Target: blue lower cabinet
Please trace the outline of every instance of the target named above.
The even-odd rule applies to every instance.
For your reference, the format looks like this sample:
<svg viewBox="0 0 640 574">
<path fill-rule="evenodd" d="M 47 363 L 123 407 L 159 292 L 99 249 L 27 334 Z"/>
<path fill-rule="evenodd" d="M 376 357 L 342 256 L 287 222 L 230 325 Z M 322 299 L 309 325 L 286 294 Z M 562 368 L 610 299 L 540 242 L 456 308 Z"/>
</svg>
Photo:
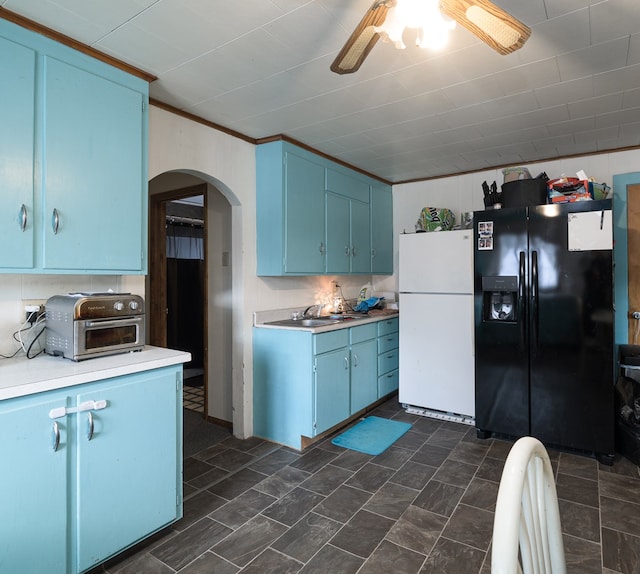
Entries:
<svg viewBox="0 0 640 574">
<path fill-rule="evenodd" d="M 3 469 L 0 475 L 0 499 L 3 509 L 3 519 L 0 525 L 0 572 L 67 574 L 86 571 L 172 522 L 182 517 L 182 366 L 163 368 L 20 398 L 0 401 L 0 426 Z"/>
<path fill-rule="evenodd" d="M 395 317 L 378 322 L 378 333 L 377 346 L 378 356 L 377 360 L 378 364 L 378 379 L 377 383 L 378 389 L 378 397 L 381 398 L 398 390 L 399 382 L 399 354 L 398 350 L 399 344 L 399 319 Z"/>
</svg>

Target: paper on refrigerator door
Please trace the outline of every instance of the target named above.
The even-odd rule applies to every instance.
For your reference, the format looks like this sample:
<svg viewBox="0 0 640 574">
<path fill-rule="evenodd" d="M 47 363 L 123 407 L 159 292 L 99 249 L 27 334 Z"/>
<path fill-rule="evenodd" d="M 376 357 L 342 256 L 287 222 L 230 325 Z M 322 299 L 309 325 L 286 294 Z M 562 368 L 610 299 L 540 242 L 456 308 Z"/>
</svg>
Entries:
<svg viewBox="0 0 640 574">
<path fill-rule="evenodd" d="M 568 214 L 568 251 L 611 250 L 613 247 L 612 216 L 612 210 L 600 210 L 602 211 L 581 212 Z"/>
</svg>

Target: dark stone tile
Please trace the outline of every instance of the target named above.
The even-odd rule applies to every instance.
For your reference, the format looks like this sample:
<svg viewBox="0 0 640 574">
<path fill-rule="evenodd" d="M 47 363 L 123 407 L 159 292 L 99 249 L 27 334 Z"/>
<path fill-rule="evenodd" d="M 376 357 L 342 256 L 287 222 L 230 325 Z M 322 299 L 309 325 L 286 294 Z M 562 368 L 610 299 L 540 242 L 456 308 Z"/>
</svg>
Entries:
<svg viewBox="0 0 640 574">
<path fill-rule="evenodd" d="M 291 528 L 274 543 L 272 545 L 273 548 L 289 556 L 304 563 L 313 557 L 338 531 L 342 526 L 342 524 L 312 512 L 311 512 Z"/>
<path fill-rule="evenodd" d="M 260 447 L 266 443 L 275 448 L 281 448 L 276 445 L 269 444 L 263 439 L 257 437 L 253 437 L 246 439 L 241 439 L 231 436 L 222 441 L 222 445 L 227 448 L 231 448 L 236 450 L 248 452 Z"/>
<path fill-rule="evenodd" d="M 394 446 L 391 446 L 382 453 L 373 458 L 372 462 L 379 465 L 396 470 L 402 466 L 407 461 L 411 458 L 413 451 Z"/>
<path fill-rule="evenodd" d="M 217 443 L 200 451 L 193 455 L 193 458 L 202 461 L 206 461 L 214 456 L 227 449 L 221 443 Z"/>
<path fill-rule="evenodd" d="M 640 501 L 640 480 L 637 476 L 633 477 L 622 474 L 599 472 L 599 482 L 600 494 L 611 498 L 615 498 L 632 502 L 636 502 Z"/>
<path fill-rule="evenodd" d="M 314 448 L 302 456 L 301 456 L 295 461 L 289 464 L 290 467 L 312 473 L 317 472 L 321 468 L 336 458 L 336 453 L 331 452 L 318 448 Z"/>
<path fill-rule="evenodd" d="M 365 560 L 333 546 L 329 545 L 325 545 L 304 567 L 299 574 L 355 574 Z"/>
<path fill-rule="evenodd" d="M 283 524 L 290 526 L 294 524 L 321 502 L 326 497 L 302 488 L 295 488 L 263 512 L 264 515 Z"/>
<path fill-rule="evenodd" d="M 352 471 L 329 464 L 324 467 L 302 483 L 301 486 L 304 488 L 318 493 L 327 496 L 353 475 Z"/>
<path fill-rule="evenodd" d="M 454 460 L 445 460 L 433 477 L 435 480 L 463 488 L 467 488 L 478 468 L 477 466 Z"/>
<path fill-rule="evenodd" d="M 491 511 L 495 511 L 499 483 L 478 478 L 474 478 L 471 482 L 466 490 L 461 502 L 470 506 Z"/>
<path fill-rule="evenodd" d="M 579 456 L 563 452 L 559 454 L 558 468 L 558 472 L 564 474 L 592 480 L 598 480 L 598 463 L 595 459 L 591 459 L 583 456 Z"/>
<path fill-rule="evenodd" d="M 478 574 L 485 558 L 485 552 L 457 542 L 443 538 L 440 538 L 433 549 L 419 574 Z"/>
<path fill-rule="evenodd" d="M 601 548 L 599 544 L 580 539 L 572 536 L 565 535 L 563 536 L 567 574 L 601 574 L 602 568 Z"/>
<path fill-rule="evenodd" d="M 236 529 L 276 501 L 275 497 L 260 492 L 254 489 L 249 489 L 231 501 L 227 502 L 225 505 L 211 513 L 210 517 L 223 524 L 233 529 Z"/>
<path fill-rule="evenodd" d="M 562 530 L 564 533 L 598 543 L 600 542 L 600 514 L 598 509 L 591 507 L 563 500 L 558 500 Z"/>
<path fill-rule="evenodd" d="M 403 465 L 389 480 L 394 483 L 418 490 L 422 490 L 427 483 L 433 476 L 437 469 L 434 467 L 414 462 L 410 460 Z"/>
<path fill-rule="evenodd" d="M 487 454 L 488 457 L 500 460 L 504 462 L 506 459 L 514 443 L 513 441 L 509 441 L 494 439 L 492 445 L 491 445 Z"/>
<path fill-rule="evenodd" d="M 289 467 L 285 467 L 259 483 L 254 487 L 255 489 L 275 497 L 280 498 L 311 476 L 310 473 Z"/>
<path fill-rule="evenodd" d="M 188 484 L 192 486 L 197 489 L 206 488 L 219 481 L 226 477 L 228 473 L 224 470 L 219 468 L 212 468 L 212 469 L 204 473 L 197 476 L 191 480 Z"/>
<path fill-rule="evenodd" d="M 419 491 L 391 483 L 385 485 L 377 492 L 373 496 L 364 507 L 365 510 L 393 519 L 398 519 L 419 493 Z"/>
<path fill-rule="evenodd" d="M 234 498 L 260 482 L 266 478 L 264 474 L 245 468 L 215 484 L 207 490 L 213 493 L 228 500 L 230 500 Z"/>
<path fill-rule="evenodd" d="M 598 482 L 564 474 L 558 473 L 556 481 L 557 495 L 558 498 L 598 508 L 599 503 L 598 496 Z"/>
<path fill-rule="evenodd" d="M 298 459 L 301 456 L 284 449 L 279 449 L 270 454 L 252 463 L 249 467 L 251 469 L 264 474 L 270 475 Z"/>
<path fill-rule="evenodd" d="M 277 574 L 296 574 L 301 568 L 303 564 L 293 559 L 268 548 L 263 552 L 248 565 L 242 569 L 242 574 L 266 574 L 270 573 Z"/>
<path fill-rule="evenodd" d="M 438 430 L 442 425 L 442 421 L 429 418 L 421 417 L 413 423 L 412 430 L 429 436 Z"/>
<path fill-rule="evenodd" d="M 187 528 L 199 519 L 225 504 L 226 500 L 207 491 L 201 491 L 191 497 L 183 502 L 183 516 L 180 520 L 173 524 L 173 527 L 178 530 L 183 530 Z"/>
<path fill-rule="evenodd" d="M 117 570 L 104 570 L 100 567 L 91 570 L 88 574 L 97 574 L 104 571 L 113 572 L 117 572 L 117 574 L 173 574 L 174 570 L 150 554 L 144 553 L 137 555 L 118 566 Z"/>
<path fill-rule="evenodd" d="M 287 530 L 286 526 L 280 524 L 261 515 L 258 515 L 212 547 L 211 551 L 239 566 L 245 566 Z"/>
<path fill-rule="evenodd" d="M 213 466 L 201 460 L 198 460 L 192 457 L 190 457 L 183 460 L 183 481 L 188 482 L 201 475 L 213 469 Z"/>
<path fill-rule="evenodd" d="M 256 459 L 250 454 L 233 449 L 227 449 L 207 460 L 208 463 L 229 472 L 234 472 L 250 464 L 250 463 Z"/>
<path fill-rule="evenodd" d="M 399 546 L 387 540 L 383 540 L 373 553 L 358 572 L 358 574 L 387 574 L 391 572 L 400 572 L 404 574 L 417 574 L 425 559 L 425 556 L 408 549 Z"/>
<path fill-rule="evenodd" d="M 366 558 L 371 554 L 393 525 L 394 521 L 371 513 L 364 510 L 361 510 L 353 516 L 331 540 L 331 544 L 342 549 L 361 557 Z"/>
<path fill-rule="evenodd" d="M 423 434 L 410 429 L 394 443 L 394 446 L 414 451 L 420 448 L 425 442 L 427 437 Z"/>
<path fill-rule="evenodd" d="M 491 540 L 494 520 L 494 513 L 492 512 L 473 507 L 460 504 L 455 510 L 448 523 L 443 533 L 443 537 L 486 551 Z"/>
<path fill-rule="evenodd" d="M 424 555 L 428 555 L 435 544 L 447 522 L 447 518 L 415 506 L 409 506 L 403 514 L 397 521 L 387 535 L 387 539 L 399 545 L 410 549 Z"/>
<path fill-rule="evenodd" d="M 614 463 L 613 465 L 605 465 L 598 462 L 598 468 L 601 473 L 622 475 L 634 478 L 638 478 L 639 474 L 639 467 L 634 463 L 625 457 L 617 453 L 616 452 Z"/>
<path fill-rule="evenodd" d="M 196 493 L 199 489 L 186 483 L 183 483 L 183 500 L 185 500 Z"/>
<path fill-rule="evenodd" d="M 640 505 L 626 501 L 600 496 L 600 512 L 603 528 L 608 528 L 617 530 L 634 535 L 640 535 Z"/>
<path fill-rule="evenodd" d="M 626 574 L 640 574 L 640 538 L 614 530 L 607 528 L 602 528 L 602 547 L 603 565 L 608 568 L 616 572 L 622 572 Z"/>
<path fill-rule="evenodd" d="M 431 480 L 414 501 L 413 504 L 423 509 L 445 516 L 451 516 L 461 498 L 464 493 L 464 489 L 433 480 Z"/>
<path fill-rule="evenodd" d="M 484 447 L 488 449 L 493 443 L 493 439 L 481 439 L 477 437 L 477 430 L 473 427 L 469 427 L 460 442 L 476 444 Z"/>
<path fill-rule="evenodd" d="M 394 475 L 394 470 L 389 468 L 383 467 L 376 464 L 368 463 L 350 478 L 346 483 L 347 485 L 374 493 Z"/>
<path fill-rule="evenodd" d="M 411 457 L 411 461 L 435 467 L 439 467 L 447 458 L 451 451 L 447 449 L 426 443 Z"/>
<path fill-rule="evenodd" d="M 467 442 L 461 440 L 454 448 L 449 455 L 449 459 L 459 461 L 478 466 L 480 465 L 486 456 L 489 449 L 488 446 Z"/>
<path fill-rule="evenodd" d="M 504 466 L 504 460 L 493 458 L 487 456 L 479 467 L 475 477 L 499 483 L 501 479 Z"/>
<path fill-rule="evenodd" d="M 427 443 L 433 446 L 437 446 L 451 450 L 456 446 L 464 436 L 466 434 L 459 429 L 453 430 L 449 428 L 444 428 L 444 424 L 441 428 L 436 431 L 428 438 Z"/>
<path fill-rule="evenodd" d="M 210 574 L 215 572 L 215 574 L 236 574 L 240 569 L 229 562 L 210 552 L 205 552 L 180 572 L 180 574 Z"/>
<path fill-rule="evenodd" d="M 332 463 L 336 466 L 355 472 L 361 468 L 372 459 L 372 455 L 367 454 L 352 450 L 343 448 L 339 455 Z"/>
<path fill-rule="evenodd" d="M 223 525 L 205 517 L 171 539 L 154 549 L 151 554 L 175 570 L 182 568 L 188 564 L 219 541 L 229 535 L 232 531 Z"/>
<path fill-rule="evenodd" d="M 332 519 L 343 523 L 347 522 L 369 499 L 371 495 L 364 491 L 342 485 L 315 508 L 315 512 Z"/>
</svg>

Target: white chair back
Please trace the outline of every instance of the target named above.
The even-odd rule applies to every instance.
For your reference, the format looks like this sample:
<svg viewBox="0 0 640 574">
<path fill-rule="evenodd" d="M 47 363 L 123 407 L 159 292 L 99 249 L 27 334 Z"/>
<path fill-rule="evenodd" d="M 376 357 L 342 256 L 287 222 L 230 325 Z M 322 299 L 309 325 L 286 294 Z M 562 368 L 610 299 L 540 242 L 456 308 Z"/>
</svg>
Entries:
<svg viewBox="0 0 640 574">
<path fill-rule="evenodd" d="M 542 443 L 533 437 L 523 437 L 514 444 L 506 460 L 499 488 L 494 519 L 491 574 L 566 574 L 566 568 L 557 496 L 553 472 L 547 451 Z"/>
</svg>

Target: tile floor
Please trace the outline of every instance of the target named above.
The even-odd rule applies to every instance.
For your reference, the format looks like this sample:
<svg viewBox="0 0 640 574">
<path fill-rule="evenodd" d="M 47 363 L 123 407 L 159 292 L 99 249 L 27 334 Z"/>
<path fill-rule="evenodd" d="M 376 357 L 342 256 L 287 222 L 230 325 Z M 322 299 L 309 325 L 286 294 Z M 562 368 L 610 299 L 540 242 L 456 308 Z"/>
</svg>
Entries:
<svg viewBox="0 0 640 574">
<path fill-rule="evenodd" d="M 300 453 L 258 439 L 238 440 L 225 431 L 215 434 L 212 444 L 184 460 L 184 518 L 125 554 L 92 571 L 116 574 L 236 574 L 296 574 L 389 574 L 472 573 L 489 574 L 494 508 L 502 467 L 512 443 L 499 440 L 478 440 L 472 427 L 408 415 L 393 398 L 370 414 L 412 422 L 413 428 L 383 454 L 374 457 L 336 447 L 328 439 Z M 552 451 L 569 573 L 640 573 L 640 479 L 637 467 L 622 457 L 611 467 L 603 467 L 591 458 Z"/>
</svg>

